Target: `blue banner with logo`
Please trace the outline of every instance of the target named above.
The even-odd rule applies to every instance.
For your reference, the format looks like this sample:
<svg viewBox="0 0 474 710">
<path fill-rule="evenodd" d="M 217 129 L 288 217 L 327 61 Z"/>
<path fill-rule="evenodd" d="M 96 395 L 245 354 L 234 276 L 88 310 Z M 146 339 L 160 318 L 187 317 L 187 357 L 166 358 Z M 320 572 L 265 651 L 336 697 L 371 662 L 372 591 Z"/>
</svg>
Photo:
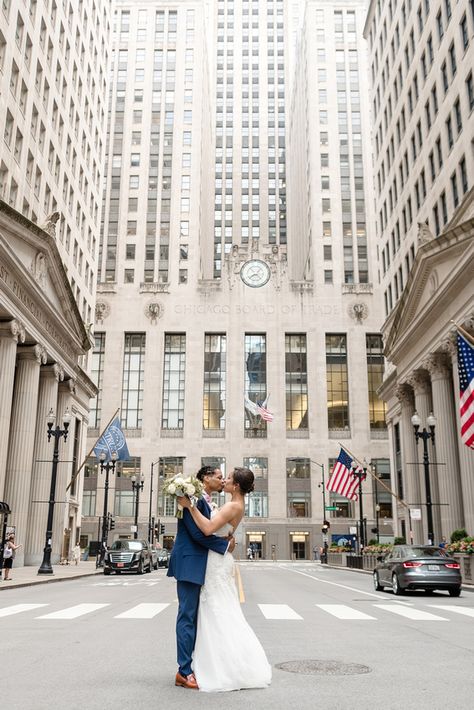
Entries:
<svg viewBox="0 0 474 710">
<path fill-rule="evenodd" d="M 128 460 L 130 456 L 125 437 L 122 430 L 119 417 L 116 417 L 103 433 L 97 442 L 94 448 L 94 452 L 99 460 L 102 454 L 105 453 L 105 462 L 110 461 L 114 452 L 116 455 L 116 460 Z"/>
</svg>

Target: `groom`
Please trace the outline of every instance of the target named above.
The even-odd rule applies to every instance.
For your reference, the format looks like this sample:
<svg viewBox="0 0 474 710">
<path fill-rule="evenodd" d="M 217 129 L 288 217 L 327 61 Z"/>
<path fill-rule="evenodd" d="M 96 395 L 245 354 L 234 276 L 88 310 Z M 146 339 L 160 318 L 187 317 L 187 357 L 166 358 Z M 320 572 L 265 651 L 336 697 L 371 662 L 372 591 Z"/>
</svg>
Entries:
<svg viewBox="0 0 474 710">
<path fill-rule="evenodd" d="M 235 546 L 235 538 L 228 539 L 215 536 L 205 536 L 196 525 L 189 511 L 184 509 L 182 518 L 178 520 L 178 530 L 171 556 L 167 575 L 177 579 L 178 611 L 176 626 L 178 671 L 175 680 L 175 685 L 192 689 L 199 689 L 191 665 L 196 636 L 199 601 L 201 587 L 204 583 L 209 549 L 224 555 L 228 550 L 232 552 Z M 213 470 L 210 466 L 205 466 L 197 473 L 197 477 L 204 485 L 204 495 L 197 503 L 198 510 L 209 519 L 211 515 L 210 501 L 212 492 L 221 492 L 224 484 L 222 473 L 219 468 Z"/>
</svg>

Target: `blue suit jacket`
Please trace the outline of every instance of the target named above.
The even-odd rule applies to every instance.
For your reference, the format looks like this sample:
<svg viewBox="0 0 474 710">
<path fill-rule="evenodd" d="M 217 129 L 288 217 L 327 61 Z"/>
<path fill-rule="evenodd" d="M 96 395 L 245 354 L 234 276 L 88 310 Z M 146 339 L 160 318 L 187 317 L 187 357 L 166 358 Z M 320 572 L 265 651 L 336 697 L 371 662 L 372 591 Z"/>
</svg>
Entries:
<svg viewBox="0 0 474 710">
<path fill-rule="evenodd" d="M 206 536 L 198 528 L 188 510 L 184 509 L 182 518 L 178 520 L 178 530 L 171 556 L 167 576 L 175 577 L 177 581 L 187 581 L 202 586 L 204 582 L 207 562 L 207 557 L 209 549 L 221 554 L 226 552 L 228 545 L 228 540 L 214 535 Z M 204 516 L 210 519 L 211 509 L 202 497 L 197 503 L 197 507 Z"/>
</svg>

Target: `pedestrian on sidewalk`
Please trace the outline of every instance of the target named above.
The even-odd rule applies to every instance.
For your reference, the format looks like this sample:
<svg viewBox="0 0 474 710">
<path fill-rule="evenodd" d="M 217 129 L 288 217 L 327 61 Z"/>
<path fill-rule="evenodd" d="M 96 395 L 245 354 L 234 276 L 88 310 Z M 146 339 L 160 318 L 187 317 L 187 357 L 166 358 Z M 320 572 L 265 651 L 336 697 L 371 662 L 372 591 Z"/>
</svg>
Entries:
<svg viewBox="0 0 474 710">
<path fill-rule="evenodd" d="M 72 561 L 73 559 L 75 565 L 77 566 L 80 560 L 81 554 L 81 550 L 79 541 L 78 541 L 72 550 Z"/>
<path fill-rule="evenodd" d="M 10 570 L 12 569 L 13 563 L 14 557 L 15 559 L 16 550 L 23 546 L 21 545 L 23 544 L 15 545 L 15 539 L 12 533 L 5 544 L 3 555 L 3 567 L 5 571 L 4 574 L 4 581 L 11 581 Z"/>
</svg>

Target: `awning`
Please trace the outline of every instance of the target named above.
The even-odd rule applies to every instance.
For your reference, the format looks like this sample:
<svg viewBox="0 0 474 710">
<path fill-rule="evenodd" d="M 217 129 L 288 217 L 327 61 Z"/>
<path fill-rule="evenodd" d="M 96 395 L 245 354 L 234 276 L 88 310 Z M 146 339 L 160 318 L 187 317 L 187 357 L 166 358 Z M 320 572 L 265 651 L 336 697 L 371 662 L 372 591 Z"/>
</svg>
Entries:
<svg viewBox="0 0 474 710">
<path fill-rule="evenodd" d="M 4 502 L 0 501 L 0 514 L 10 514 L 11 512 L 8 504 Z"/>
</svg>

